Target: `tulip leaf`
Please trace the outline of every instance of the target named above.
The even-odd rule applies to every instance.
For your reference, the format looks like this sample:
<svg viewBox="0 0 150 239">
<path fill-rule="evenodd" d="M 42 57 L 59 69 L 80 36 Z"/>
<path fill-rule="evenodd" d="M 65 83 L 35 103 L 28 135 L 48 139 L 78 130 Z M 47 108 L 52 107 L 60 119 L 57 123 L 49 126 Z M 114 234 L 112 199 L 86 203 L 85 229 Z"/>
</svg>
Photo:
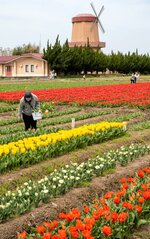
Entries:
<svg viewBox="0 0 150 239">
<path fill-rule="evenodd" d="M 150 224 L 150 220 L 140 219 L 137 224 L 138 229 L 141 225 Z"/>
</svg>

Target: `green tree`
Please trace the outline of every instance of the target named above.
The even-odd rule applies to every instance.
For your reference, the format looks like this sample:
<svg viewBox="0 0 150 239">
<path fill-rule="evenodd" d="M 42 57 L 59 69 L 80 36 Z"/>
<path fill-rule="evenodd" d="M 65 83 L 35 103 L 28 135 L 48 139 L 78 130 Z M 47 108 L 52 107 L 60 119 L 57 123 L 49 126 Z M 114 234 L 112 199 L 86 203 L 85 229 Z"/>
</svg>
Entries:
<svg viewBox="0 0 150 239">
<path fill-rule="evenodd" d="M 28 45 L 24 44 L 21 46 L 19 46 L 13 49 L 13 53 L 11 54 L 16 55 L 21 55 L 27 53 L 39 53 L 39 46 L 38 46 L 34 44 L 29 43 L 27 44 Z"/>
<path fill-rule="evenodd" d="M 69 62 L 70 64 L 68 66 L 68 73 L 72 74 L 76 74 L 74 75 L 81 73 L 82 69 L 83 69 L 82 64 L 82 47 L 73 47 L 75 48 L 70 48 L 69 50 L 70 62 Z"/>
<path fill-rule="evenodd" d="M 61 67 L 61 71 L 63 74 L 67 74 L 68 73 L 71 59 L 70 48 L 69 49 L 68 38 L 62 47 L 62 50 L 60 56 Z"/>
<path fill-rule="evenodd" d="M 94 59 L 93 70 L 97 72 L 98 73 L 99 71 L 104 72 L 105 72 L 109 65 L 109 59 L 107 55 L 102 52 L 97 51 L 95 52 L 94 53 Z"/>
<path fill-rule="evenodd" d="M 86 46 L 82 48 L 82 67 L 85 74 L 89 71 L 90 72 L 92 72 L 94 67 L 95 53 L 91 47 L 90 46 L 88 42 Z"/>
<path fill-rule="evenodd" d="M 62 69 L 61 62 L 61 56 L 62 48 L 60 44 L 59 37 L 58 35 L 55 42 L 55 43 L 52 47 L 51 43 L 49 46 L 49 40 L 47 43 L 47 49 L 43 51 L 44 53 L 44 54 L 43 58 L 47 60 L 48 62 L 48 63 L 50 70 L 54 70 L 58 73 L 61 72 L 61 67 Z"/>
<path fill-rule="evenodd" d="M 138 50 L 133 53 L 128 52 L 127 54 L 120 53 L 122 52 L 114 53 L 112 50 L 111 54 L 107 55 L 102 52 L 96 51 L 96 52 L 90 47 L 88 39 L 87 41 L 87 45 L 83 47 L 79 47 L 75 46 L 74 48 L 69 48 L 68 39 L 61 47 L 58 35 L 55 43 L 53 46 L 47 42 L 47 48 L 43 50 L 44 54 L 44 58 L 48 61 L 49 66 L 51 70 L 55 70 L 57 73 L 70 74 L 80 74 L 83 70 L 85 74 L 89 71 L 90 72 L 96 71 L 96 72 L 100 71 L 105 72 L 107 68 L 112 71 L 116 71 L 120 73 L 128 74 L 135 71 L 140 71 L 138 72 L 143 73 L 147 74 L 150 73 L 150 55 L 139 55 Z M 18 48 L 18 52 L 20 52 L 22 48 Z"/>
</svg>

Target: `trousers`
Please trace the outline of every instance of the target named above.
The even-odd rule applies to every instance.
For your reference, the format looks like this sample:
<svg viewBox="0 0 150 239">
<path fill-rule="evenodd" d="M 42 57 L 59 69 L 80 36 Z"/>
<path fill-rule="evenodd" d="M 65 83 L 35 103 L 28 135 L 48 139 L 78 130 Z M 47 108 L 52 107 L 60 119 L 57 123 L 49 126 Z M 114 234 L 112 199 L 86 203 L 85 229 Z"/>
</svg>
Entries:
<svg viewBox="0 0 150 239">
<path fill-rule="evenodd" d="M 25 131 L 27 131 L 29 128 L 34 129 L 36 130 L 37 128 L 37 121 L 33 120 L 33 116 L 32 115 L 30 116 L 23 114 L 23 119 L 25 127 Z"/>
</svg>

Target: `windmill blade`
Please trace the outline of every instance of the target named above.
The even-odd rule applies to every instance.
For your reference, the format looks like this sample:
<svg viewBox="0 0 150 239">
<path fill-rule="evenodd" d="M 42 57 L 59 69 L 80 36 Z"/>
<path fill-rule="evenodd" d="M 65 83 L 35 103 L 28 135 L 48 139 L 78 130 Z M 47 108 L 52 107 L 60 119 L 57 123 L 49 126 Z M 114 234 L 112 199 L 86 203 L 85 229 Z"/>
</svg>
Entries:
<svg viewBox="0 0 150 239">
<path fill-rule="evenodd" d="M 97 17 L 99 18 L 102 13 L 104 10 L 104 5 L 103 5 Z"/>
<path fill-rule="evenodd" d="M 101 30 L 104 34 L 105 32 L 105 31 L 99 19 L 97 19 Z"/>
<path fill-rule="evenodd" d="M 90 4 L 93 10 L 95 15 L 96 15 L 96 20 L 94 20 L 90 30 L 92 31 L 94 23 L 98 21 L 98 17 L 96 11 L 92 2 Z"/>
<path fill-rule="evenodd" d="M 103 5 L 97 17 L 97 20 L 99 24 L 100 28 L 103 33 L 105 33 L 105 31 L 99 19 L 100 16 L 104 10 L 104 5 Z"/>
<path fill-rule="evenodd" d="M 93 21 L 93 25 L 95 22 L 98 22 L 100 28 L 103 33 L 105 33 L 105 31 L 99 19 L 99 18 L 101 14 L 104 10 L 104 4 L 102 7 L 98 15 L 97 14 L 97 13 L 94 6 L 92 2 L 90 4 L 95 14 L 96 18 L 96 19 L 97 20 Z M 91 27 L 91 31 L 92 29 L 94 27 Z"/>
<path fill-rule="evenodd" d="M 90 3 L 91 6 L 96 16 L 97 17 L 98 17 L 95 9 L 93 3 Z"/>
</svg>

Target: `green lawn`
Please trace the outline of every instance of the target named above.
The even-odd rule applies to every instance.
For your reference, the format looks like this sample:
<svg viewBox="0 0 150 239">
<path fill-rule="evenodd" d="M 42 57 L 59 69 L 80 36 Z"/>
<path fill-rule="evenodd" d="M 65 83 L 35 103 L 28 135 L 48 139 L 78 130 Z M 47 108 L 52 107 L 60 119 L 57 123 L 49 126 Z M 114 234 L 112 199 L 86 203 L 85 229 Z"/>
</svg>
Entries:
<svg viewBox="0 0 150 239">
<path fill-rule="evenodd" d="M 130 76 L 106 76 L 104 77 L 95 77 L 91 78 L 89 77 L 84 80 L 80 77 L 76 78 L 57 79 L 53 80 L 47 79 L 42 80 L 40 79 L 29 79 L 25 80 L 25 79 L 20 80 L 12 79 L 4 79 L 0 80 L 0 91 L 6 91 L 33 90 L 47 89 L 58 88 L 77 87 L 94 86 L 104 85 L 121 84 L 126 84 L 130 83 Z M 140 76 L 140 81 L 138 82 L 150 82 L 150 76 Z"/>
</svg>

